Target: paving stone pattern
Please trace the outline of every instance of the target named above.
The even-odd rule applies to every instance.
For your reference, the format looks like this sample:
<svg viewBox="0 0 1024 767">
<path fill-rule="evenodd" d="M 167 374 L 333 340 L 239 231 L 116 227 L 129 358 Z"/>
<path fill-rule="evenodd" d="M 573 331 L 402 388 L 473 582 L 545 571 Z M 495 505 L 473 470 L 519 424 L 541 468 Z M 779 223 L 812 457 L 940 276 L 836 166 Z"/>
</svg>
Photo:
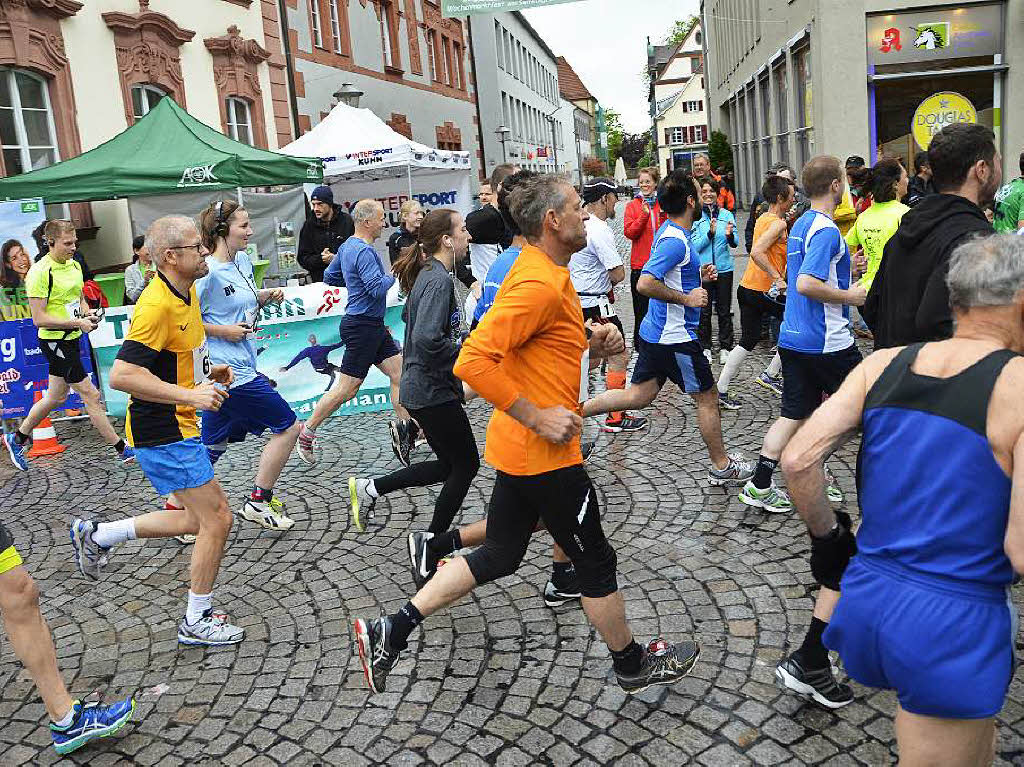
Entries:
<svg viewBox="0 0 1024 767">
<path fill-rule="evenodd" d="M 669 387 L 647 412 L 652 427 L 641 435 L 602 437 L 588 468 L 600 495 L 605 529 L 618 553 L 620 582 L 637 639 L 698 637 L 704 649 L 693 674 L 676 685 L 626 697 L 613 682 L 607 650 L 576 605 L 548 610 L 540 597 L 549 570 L 550 540 L 537 535 L 517 575 L 481 588 L 456 606 L 428 619 L 388 680 L 388 693 L 370 698 L 349 636 L 352 619 L 398 608 L 413 591 L 405 553 L 405 534 L 427 526 L 437 487 L 398 493 L 378 503 L 377 516 L 361 536 L 348 527 L 346 481 L 349 474 L 376 475 L 396 469 L 383 415 L 334 418 L 322 428 L 323 460 L 312 470 L 292 458 L 278 487 L 297 526 L 282 536 L 239 520 L 231 533 L 214 600 L 249 632 L 237 647 L 212 650 L 179 648 L 174 637 L 184 607 L 189 551 L 174 541 L 131 542 L 118 549 L 98 586 L 74 572 L 67 528 L 75 514 L 102 520 L 156 509 L 159 501 L 138 468 L 123 468 L 85 423 L 58 425 L 61 440 L 71 447 L 59 457 L 34 461 L 30 473 L 12 475 L 3 459 L 3 516 L 42 591 L 42 606 L 57 643 L 60 665 L 76 697 L 138 695 L 137 721 L 122 734 L 77 752 L 71 760 L 95 765 L 268 764 L 659 765 L 892 764 L 894 696 L 857 687 L 857 702 L 835 714 L 781 691 L 773 681 L 774 664 L 802 637 L 810 620 L 815 587 L 809 572 L 807 534 L 795 516 L 772 516 L 747 508 L 730 492 L 705 483 L 707 460 L 689 400 Z M 0 648 L 0 765 L 53 764 L 43 706 L 5 640 Z M 763 434 L 778 412 L 778 401 L 751 383 L 768 358 L 764 349 L 747 363 L 735 392 L 744 409 L 723 417 L 727 446 L 755 457 Z M 1024 764 L 1024 708 L 1019 677 L 999 719 L 999 764 Z M 238 505 L 250 486 L 261 441 L 232 447 L 217 467 L 218 478 Z M 466 500 L 462 521 L 479 519 L 493 482 L 493 470 L 484 468 Z M 848 446 L 830 462 L 854 510 L 854 450 Z M 489 407 L 476 402 L 468 408 L 481 446 Z M 618 305 L 630 326 L 628 286 Z"/>
</svg>

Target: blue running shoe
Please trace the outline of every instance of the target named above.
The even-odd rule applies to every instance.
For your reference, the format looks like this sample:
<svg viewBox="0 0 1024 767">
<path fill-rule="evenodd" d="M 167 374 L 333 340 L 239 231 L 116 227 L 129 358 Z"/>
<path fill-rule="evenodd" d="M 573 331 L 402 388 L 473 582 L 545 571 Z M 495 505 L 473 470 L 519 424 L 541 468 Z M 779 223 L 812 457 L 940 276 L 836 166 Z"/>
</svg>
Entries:
<svg viewBox="0 0 1024 767">
<path fill-rule="evenodd" d="M 124 450 L 118 455 L 121 461 L 126 464 L 134 462 L 136 459 L 136 451 L 130 446 L 125 444 Z"/>
<path fill-rule="evenodd" d="M 28 467 L 27 459 L 28 445 L 27 441 L 24 445 L 19 445 L 15 439 L 15 434 L 12 432 L 3 435 L 3 440 L 12 461 L 16 468 L 21 471 L 26 471 Z"/>
<path fill-rule="evenodd" d="M 106 564 L 107 556 L 110 549 L 99 546 L 92 537 L 96 529 L 95 523 L 77 518 L 73 522 L 70 529 L 70 538 L 74 549 L 76 563 L 81 573 L 86 576 L 93 579 L 99 579 L 102 567 Z"/>
<path fill-rule="evenodd" d="M 74 720 L 69 727 L 62 729 L 51 723 L 50 728 L 54 747 L 58 754 L 64 755 L 79 749 L 93 739 L 110 736 L 119 730 L 132 719 L 135 709 L 135 700 L 130 697 L 109 705 L 95 705 L 85 706 L 79 701 L 74 701 L 73 705 L 75 712 Z"/>
</svg>

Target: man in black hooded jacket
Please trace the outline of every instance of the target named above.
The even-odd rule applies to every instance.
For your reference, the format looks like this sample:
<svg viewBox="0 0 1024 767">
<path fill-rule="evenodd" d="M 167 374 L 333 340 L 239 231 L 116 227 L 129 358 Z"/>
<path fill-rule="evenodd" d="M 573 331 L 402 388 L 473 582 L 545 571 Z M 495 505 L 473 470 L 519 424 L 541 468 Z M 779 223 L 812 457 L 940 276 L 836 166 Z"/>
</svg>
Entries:
<svg viewBox="0 0 1024 767">
<path fill-rule="evenodd" d="M 322 282 L 324 271 L 340 247 L 355 231 L 352 217 L 338 205 L 334 204 L 333 192 L 329 186 L 322 185 L 315 188 L 310 197 L 311 214 L 304 223 L 300 232 L 297 251 L 297 259 L 300 264 L 310 275 L 311 282 Z"/>
<path fill-rule="evenodd" d="M 995 231 L 983 213 L 983 207 L 993 200 L 1002 180 L 1001 163 L 993 132 L 986 127 L 974 124 L 955 124 L 945 128 L 933 137 L 928 154 L 937 193 L 926 197 L 904 215 L 898 229 L 885 246 L 882 261 L 861 312 L 873 332 L 876 349 L 949 338 L 953 332 L 953 320 L 946 281 L 949 259 L 953 250 L 970 236 L 991 234 Z"/>
</svg>

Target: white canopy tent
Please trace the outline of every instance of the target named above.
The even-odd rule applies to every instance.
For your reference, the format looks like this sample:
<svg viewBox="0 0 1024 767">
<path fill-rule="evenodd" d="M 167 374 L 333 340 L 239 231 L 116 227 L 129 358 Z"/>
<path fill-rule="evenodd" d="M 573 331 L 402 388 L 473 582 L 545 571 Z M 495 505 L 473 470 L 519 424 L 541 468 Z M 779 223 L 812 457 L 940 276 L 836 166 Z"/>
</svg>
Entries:
<svg viewBox="0 0 1024 767">
<path fill-rule="evenodd" d="M 371 111 L 338 104 L 325 119 L 295 141 L 281 149 L 281 153 L 303 157 L 316 157 L 324 159 L 324 183 L 332 187 L 337 203 L 349 210 L 358 200 L 366 198 L 379 199 L 386 210 L 387 226 L 376 246 L 382 256 L 386 256 L 385 243 L 390 233 L 400 225 L 399 209 L 403 200 L 417 199 L 426 210 L 441 207 L 453 208 L 466 216 L 472 209 L 472 195 L 470 187 L 471 167 L 469 152 L 441 150 L 424 145 L 396 132 Z M 307 185 L 307 195 L 314 185 Z"/>
<path fill-rule="evenodd" d="M 326 117 L 311 130 L 280 150 L 284 154 L 307 157 L 321 157 L 324 161 L 324 177 L 326 184 L 341 177 L 360 177 L 370 181 L 406 175 L 412 195 L 412 179 L 424 170 L 463 170 L 468 174 L 471 168 L 469 152 L 441 150 L 419 143 L 396 132 L 369 109 L 356 108 L 338 103 Z"/>
</svg>

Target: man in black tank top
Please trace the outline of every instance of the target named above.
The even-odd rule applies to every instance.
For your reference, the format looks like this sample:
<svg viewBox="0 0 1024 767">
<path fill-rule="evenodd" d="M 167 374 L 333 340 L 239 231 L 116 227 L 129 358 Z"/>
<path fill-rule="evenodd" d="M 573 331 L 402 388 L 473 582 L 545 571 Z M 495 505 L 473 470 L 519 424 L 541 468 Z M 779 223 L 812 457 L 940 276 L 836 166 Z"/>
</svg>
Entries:
<svg viewBox="0 0 1024 767">
<path fill-rule="evenodd" d="M 953 254 L 947 280 L 957 330 L 951 340 L 877 351 L 849 375 L 837 393 L 820 407 L 786 447 L 781 464 L 794 505 L 807 525 L 811 540 L 811 571 L 820 586 L 843 592 L 830 615 L 822 639 L 825 647 L 838 651 L 849 676 L 864 685 L 897 691 L 896 735 L 901 759 L 917 764 L 976 765 L 992 763 L 995 749 L 994 719 L 1003 705 L 1015 665 L 1016 612 L 1009 595 L 1009 585 L 1024 569 L 1024 405 L 1020 395 L 1024 382 L 1024 237 L 998 235 L 961 244 Z M 826 498 L 822 461 L 860 429 L 864 431 L 858 465 L 858 494 L 863 519 L 855 541 L 848 516 L 833 512 Z M 779 666 L 778 677 L 785 682 L 790 659 Z"/>
</svg>

